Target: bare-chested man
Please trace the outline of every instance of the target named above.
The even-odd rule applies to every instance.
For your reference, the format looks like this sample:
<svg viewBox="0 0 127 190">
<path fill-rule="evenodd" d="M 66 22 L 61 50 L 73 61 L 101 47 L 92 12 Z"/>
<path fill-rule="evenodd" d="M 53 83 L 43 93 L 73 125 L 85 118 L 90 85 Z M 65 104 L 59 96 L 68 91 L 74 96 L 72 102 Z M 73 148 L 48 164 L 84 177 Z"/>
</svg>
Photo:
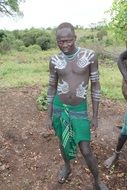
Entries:
<svg viewBox="0 0 127 190">
<path fill-rule="evenodd" d="M 100 179 L 97 165 L 96 160 L 91 150 L 90 143 L 91 138 L 90 127 L 96 129 L 98 126 L 98 109 L 100 97 L 100 88 L 98 68 L 98 61 L 94 51 L 84 48 L 76 47 L 75 43 L 76 39 L 74 28 L 70 23 L 63 23 L 58 26 L 56 33 L 56 38 L 58 46 L 61 51 L 58 55 L 53 56 L 50 61 L 50 67 L 49 65 L 50 72 L 48 92 L 48 103 L 49 125 L 50 130 L 53 127 L 57 136 L 59 137 L 60 143 L 60 148 L 62 156 L 64 161 L 64 165 L 59 172 L 58 179 L 59 183 L 64 183 L 67 178 L 71 172 L 70 161 L 72 159 L 76 156 L 77 145 L 79 145 L 80 150 L 90 170 L 93 175 L 95 182 L 95 186 L 94 184 L 96 190 L 107 190 L 108 188 L 104 185 Z M 91 93 L 93 108 L 93 115 L 91 125 L 87 113 L 87 94 L 89 79 L 91 80 Z"/>
<path fill-rule="evenodd" d="M 118 140 L 117 145 L 115 151 L 112 156 L 107 159 L 104 164 L 105 164 L 106 167 L 109 168 L 117 163 L 117 162 L 119 158 L 120 152 L 127 139 L 127 112 L 126 110 L 124 117 L 124 123 L 120 134 Z M 123 77 L 122 88 L 122 92 L 125 99 L 127 102 L 127 50 L 126 50 L 120 54 L 118 61 L 118 66 L 121 73 Z"/>
</svg>

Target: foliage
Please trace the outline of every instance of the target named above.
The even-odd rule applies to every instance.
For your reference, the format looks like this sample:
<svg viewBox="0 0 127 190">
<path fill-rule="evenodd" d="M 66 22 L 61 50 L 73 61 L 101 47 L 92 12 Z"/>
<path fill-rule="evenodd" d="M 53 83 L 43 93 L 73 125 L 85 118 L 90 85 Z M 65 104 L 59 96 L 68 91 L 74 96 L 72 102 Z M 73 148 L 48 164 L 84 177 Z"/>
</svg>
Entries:
<svg viewBox="0 0 127 190">
<path fill-rule="evenodd" d="M 53 37 L 53 33 L 50 31 L 49 33 L 48 30 L 44 29 L 39 29 L 31 28 L 31 29 L 23 31 L 19 32 L 21 31 L 15 31 L 14 33 L 15 37 L 16 37 L 23 40 L 24 45 L 27 47 L 31 46 L 29 45 L 34 45 L 36 44 L 40 46 L 42 50 L 47 50 L 51 48 L 55 47 L 55 39 Z"/>
<path fill-rule="evenodd" d="M 111 17 L 111 21 L 109 25 L 110 29 L 116 34 L 118 38 L 122 38 L 125 41 L 127 41 L 127 0 L 114 0 L 112 6 L 112 8 L 107 12 L 109 12 Z"/>
<path fill-rule="evenodd" d="M 16 39 L 14 45 L 13 43 L 13 48 L 16 50 L 20 51 L 20 47 L 24 46 L 23 41 L 21 40 Z"/>
<path fill-rule="evenodd" d="M 42 36 L 41 34 L 41 36 L 37 38 L 36 43 L 40 46 L 42 50 L 47 50 L 55 47 L 55 43 L 52 38 L 51 35 L 45 32 L 44 32 Z"/>
<path fill-rule="evenodd" d="M 16 44 L 15 38 L 12 32 L 8 31 L 2 31 L 1 29 L 0 34 L 0 52 L 4 52 L 2 53 L 9 51 L 13 48 L 14 48 L 14 47 Z"/>
<path fill-rule="evenodd" d="M 25 46 L 28 47 L 28 46 L 36 44 L 36 39 L 43 34 L 43 30 L 39 29 L 31 28 L 32 29 L 27 29 L 23 31 L 19 32 L 21 31 L 17 32 L 15 32 L 15 35 L 19 38 L 23 40 Z"/>
<path fill-rule="evenodd" d="M 19 9 L 19 6 L 20 2 L 23 2 L 23 0 L 3 0 L 1 1 L 0 2 L 0 13 L 3 15 L 13 16 L 20 15 L 21 17 L 22 14 Z"/>
<path fill-rule="evenodd" d="M 102 96 L 105 96 L 111 99 L 120 100 L 124 100 L 121 89 L 122 80 L 122 76 L 118 68 L 116 63 L 115 63 L 109 59 L 105 59 L 104 64 L 102 65 L 100 65 L 100 76 L 101 88 Z"/>
<path fill-rule="evenodd" d="M 0 41 L 1 43 L 6 36 L 5 32 L 3 31 L 5 30 L 0 30 Z"/>
<path fill-rule="evenodd" d="M 25 48 L 26 47 L 33 46 L 33 45 L 40 46 L 41 50 L 48 50 L 48 49 L 56 47 L 55 37 L 54 32 L 53 30 L 40 29 L 30 28 L 32 29 L 20 30 L 15 30 L 11 32 L 11 31 L 0 30 L 0 51 L 5 52 L 11 49 L 15 49 L 19 51 L 25 50 Z M 6 46 L 10 47 L 8 48 L 4 48 L 3 43 L 5 43 L 5 38 L 6 40 Z M 8 45 L 7 43 L 8 41 Z M 22 46 L 26 46 L 24 47 Z"/>
<path fill-rule="evenodd" d="M 46 86 L 48 82 L 48 69 L 49 57 L 57 53 L 57 50 L 43 51 L 28 51 L 29 48 L 26 48 L 25 51 L 19 51 L 21 52 L 13 51 L 9 51 L 8 53 L 0 55 L 0 88 L 7 87 L 18 87 L 28 85 L 32 85 L 36 84 L 42 86 L 40 85 Z"/>
<path fill-rule="evenodd" d="M 30 53 L 34 52 L 35 53 L 41 51 L 41 47 L 40 46 L 35 44 L 36 45 L 30 45 L 27 49 L 26 47 L 27 52 L 32 52 Z"/>
<path fill-rule="evenodd" d="M 46 88 L 44 89 L 43 89 L 41 93 L 38 97 L 36 101 L 38 109 L 41 111 L 42 110 L 47 110 L 47 104 L 48 106 L 47 99 L 47 88 Z"/>
<path fill-rule="evenodd" d="M 107 30 L 106 30 L 104 28 L 100 29 L 97 33 L 97 38 L 99 41 L 103 40 L 103 37 L 106 36 L 107 36 Z"/>
</svg>

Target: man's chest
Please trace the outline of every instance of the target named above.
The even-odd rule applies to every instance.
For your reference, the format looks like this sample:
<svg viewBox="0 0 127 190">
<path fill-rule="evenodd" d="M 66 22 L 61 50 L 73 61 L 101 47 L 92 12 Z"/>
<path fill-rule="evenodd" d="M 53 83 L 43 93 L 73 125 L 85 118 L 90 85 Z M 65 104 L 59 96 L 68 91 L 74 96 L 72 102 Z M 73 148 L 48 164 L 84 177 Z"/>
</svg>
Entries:
<svg viewBox="0 0 127 190">
<path fill-rule="evenodd" d="M 69 60 L 63 59 L 59 60 L 59 64 L 58 62 L 55 63 L 55 67 L 56 71 L 58 74 L 59 75 L 68 75 L 72 74 L 75 75 L 77 75 L 75 74 L 80 75 L 84 74 L 89 71 L 89 67 L 91 63 L 91 62 L 84 60 L 84 61 L 77 58 L 73 59 L 75 60 Z"/>
</svg>

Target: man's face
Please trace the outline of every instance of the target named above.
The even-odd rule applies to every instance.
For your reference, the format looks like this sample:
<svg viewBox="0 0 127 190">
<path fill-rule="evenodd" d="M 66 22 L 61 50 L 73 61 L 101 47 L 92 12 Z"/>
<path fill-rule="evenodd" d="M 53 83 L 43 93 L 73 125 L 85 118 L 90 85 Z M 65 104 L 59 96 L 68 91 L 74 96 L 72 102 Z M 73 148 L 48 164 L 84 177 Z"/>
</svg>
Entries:
<svg viewBox="0 0 127 190">
<path fill-rule="evenodd" d="M 64 28 L 59 30 L 58 30 L 56 38 L 57 38 L 57 43 L 59 48 L 63 53 L 68 54 L 72 52 L 73 52 L 73 51 L 75 48 L 75 42 L 76 38 L 74 34 L 73 33 L 70 28 Z"/>
</svg>

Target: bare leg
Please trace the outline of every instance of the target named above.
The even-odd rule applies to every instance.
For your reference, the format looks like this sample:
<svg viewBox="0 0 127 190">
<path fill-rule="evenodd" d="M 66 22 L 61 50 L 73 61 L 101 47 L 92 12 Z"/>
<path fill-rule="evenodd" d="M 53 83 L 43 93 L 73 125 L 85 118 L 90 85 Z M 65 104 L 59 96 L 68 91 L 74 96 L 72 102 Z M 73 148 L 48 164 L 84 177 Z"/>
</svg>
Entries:
<svg viewBox="0 0 127 190">
<path fill-rule="evenodd" d="M 124 135 L 120 134 L 120 136 L 119 136 L 117 145 L 116 150 L 118 152 L 120 152 L 127 139 L 127 135 Z"/>
<path fill-rule="evenodd" d="M 97 163 L 95 158 L 91 150 L 90 143 L 88 142 L 82 141 L 79 143 L 79 147 L 82 154 L 85 160 L 87 165 L 91 172 L 94 178 L 95 182 L 95 189 L 98 190 L 108 190 L 108 189 L 103 183 L 100 179 L 98 169 Z"/>
<path fill-rule="evenodd" d="M 66 157 L 63 150 L 63 146 L 60 144 L 62 143 L 59 144 L 60 148 L 62 157 L 64 161 L 64 164 L 62 168 L 60 169 L 58 178 L 58 182 L 62 184 L 63 183 L 64 183 L 69 176 L 69 175 L 71 172 L 70 162 Z"/>
<path fill-rule="evenodd" d="M 107 159 L 104 163 L 104 165 L 107 167 L 105 168 L 110 168 L 112 166 L 116 164 L 119 158 L 120 152 L 127 139 L 127 135 L 123 135 L 121 133 L 118 139 L 118 142 L 116 148 L 116 149 L 112 156 Z"/>
</svg>

